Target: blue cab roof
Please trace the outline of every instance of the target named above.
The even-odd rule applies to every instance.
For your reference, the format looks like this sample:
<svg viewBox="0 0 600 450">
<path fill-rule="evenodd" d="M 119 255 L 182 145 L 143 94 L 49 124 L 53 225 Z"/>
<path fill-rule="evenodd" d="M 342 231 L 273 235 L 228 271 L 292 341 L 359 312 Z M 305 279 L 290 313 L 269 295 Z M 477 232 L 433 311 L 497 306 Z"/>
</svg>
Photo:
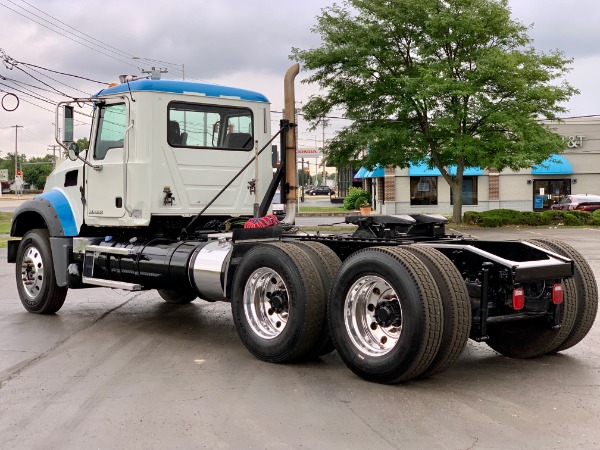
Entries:
<svg viewBox="0 0 600 450">
<path fill-rule="evenodd" d="M 132 91 L 132 92 L 147 91 L 170 93 L 181 94 L 185 93 L 202 94 L 208 97 L 232 97 L 250 101 L 263 102 L 269 102 L 267 98 L 262 94 L 256 92 L 238 88 L 202 83 L 188 81 L 168 80 L 154 80 L 144 79 L 121 84 L 101 90 L 93 97 L 99 97 L 114 94 Z"/>
</svg>

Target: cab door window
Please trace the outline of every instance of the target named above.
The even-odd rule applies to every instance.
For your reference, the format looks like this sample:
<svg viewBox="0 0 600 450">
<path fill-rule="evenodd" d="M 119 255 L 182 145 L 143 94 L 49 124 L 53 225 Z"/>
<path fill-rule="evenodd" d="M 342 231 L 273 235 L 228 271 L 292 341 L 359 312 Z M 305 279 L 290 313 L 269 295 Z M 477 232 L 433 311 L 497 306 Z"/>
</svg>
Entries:
<svg viewBox="0 0 600 450">
<path fill-rule="evenodd" d="M 127 124 L 126 109 L 126 104 L 113 104 L 100 107 L 99 114 L 98 131 L 96 135 L 96 140 L 94 148 L 94 160 L 103 160 L 110 149 L 115 148 L 123 148 L 125 132 Z"/>
</svg>

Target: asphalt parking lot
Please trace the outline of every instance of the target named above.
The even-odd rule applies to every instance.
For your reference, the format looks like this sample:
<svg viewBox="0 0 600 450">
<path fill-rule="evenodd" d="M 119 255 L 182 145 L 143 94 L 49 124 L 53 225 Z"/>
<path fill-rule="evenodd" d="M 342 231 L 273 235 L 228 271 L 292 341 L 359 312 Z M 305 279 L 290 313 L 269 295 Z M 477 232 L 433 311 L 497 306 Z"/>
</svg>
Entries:
<svg viewBox="0 0 600 450">
<path fill-rule="evenodd" d="M 246 351 L 234 330 L 229 304 L 197 301 L 185 306 L 167 305 L 154 290 L 135 294 L 105 289 L 70 290 L 64 307 L 56 315 L 40 316 L 27 313 L 20 304 L 15 286 L 14 266 L 6 263 L 6 250 L 0 250 L 0 449 L 164 448 L 203 448 L 482 449 L 600 448 L 600 324 L 597 320 L 589 335 L 578 345 L 560 354 L 532 360 L 512 360 L 496 354 L 485 345 L 472 342 L 452 368 L 433 378 L 392 386 L 372 384 L 355 377 L 335 352 L 311 363 L 278 365 L 259 362 Z M 568 240 L 590 263 L 598 280 L 600 276 L 600 229 L 530 229 L 472 230 L 461 228 L 456 231 L 486 238 L 526 238 L 545 236 Z"/>
</svg>

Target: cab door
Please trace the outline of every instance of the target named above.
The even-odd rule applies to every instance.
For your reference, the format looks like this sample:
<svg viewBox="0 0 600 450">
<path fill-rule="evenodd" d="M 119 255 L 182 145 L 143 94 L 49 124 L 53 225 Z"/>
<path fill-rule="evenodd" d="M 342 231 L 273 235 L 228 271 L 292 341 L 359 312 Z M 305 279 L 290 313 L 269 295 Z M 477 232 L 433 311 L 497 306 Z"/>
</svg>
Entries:
<svg viewBox="0 0 600 450">
<path fill-rule="evenodd" d="M 86 179 L 86 198 L 85 213 L 89 223 L 93 224 L 96 218 L 101 222 L 100 218 L 119 218 L 125 215 L 124 200 L 124 155 L 128 120 L 127 107 L 125 103 L 111 103 L 107 102 L 98 107 L 97 116 L 97 126 L 93 146 L 88 154 L 89 161 L 94 166 L 101 166 L 101 170 L 86 167 L 87 174 Z"/>
</svg>

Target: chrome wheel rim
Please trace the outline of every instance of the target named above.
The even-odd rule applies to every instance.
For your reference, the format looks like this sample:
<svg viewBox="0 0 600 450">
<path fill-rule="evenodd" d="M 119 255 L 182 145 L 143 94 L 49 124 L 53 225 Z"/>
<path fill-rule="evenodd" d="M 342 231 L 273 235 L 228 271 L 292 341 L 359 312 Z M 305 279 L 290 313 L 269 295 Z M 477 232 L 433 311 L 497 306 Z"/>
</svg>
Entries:
<svg viewBox="0 0 600 450">
<path fill-rule="evenodd" d="M 273 339 L 280 335 L 284 330 L 288 322 L 289 310 L 287 303 L 289 296 L 289 292 L 285 283 L 279 274 L 272 269 L 264 267 L 256 270 L 251 274 L 247 281 L 245 286 L 243 299 L 245 316 L 252 330 L 260 337 L 268 340 Z"/>
<path fill-rule="evenodd" d="M 353 344 L 363 353 L 370 356 L 383 356 L 390 352 L 397 343 L 402 331 L 402 307 L 399 297 L 394 289 L 382 278 L 371 274 L 357 279 L 350 288 L 346 296 L 344 304 L 344 322 L 347 333 Z"/>
<path fill-rule="evenodd" d="M 21 280 L 24 293 L 31 299 L 36 299 L 41 291 L 44 280 L 44 262 L 40 250 L 36 247 L 32 245 L 25 250 L 21 268 Z"/>
</svg>

